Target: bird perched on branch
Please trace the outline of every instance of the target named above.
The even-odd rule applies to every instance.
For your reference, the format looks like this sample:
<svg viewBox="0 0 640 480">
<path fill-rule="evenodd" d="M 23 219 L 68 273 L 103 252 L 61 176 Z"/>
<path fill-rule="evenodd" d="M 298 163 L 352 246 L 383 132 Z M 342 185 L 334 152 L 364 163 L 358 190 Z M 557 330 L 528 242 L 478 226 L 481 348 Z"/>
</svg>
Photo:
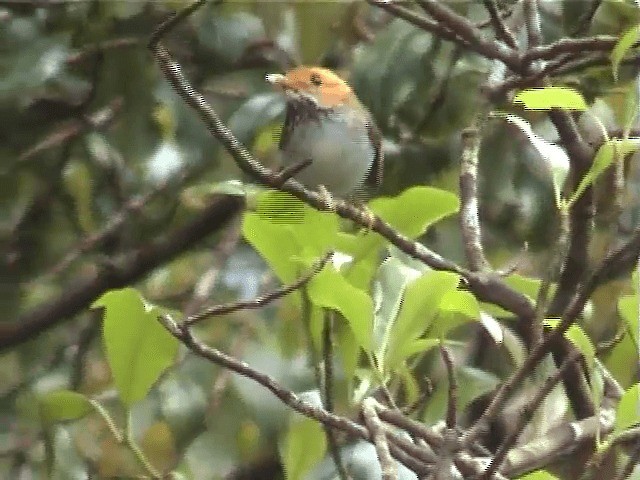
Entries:
<svg viewBox="0 0 640 480">
<path fill-rule="evenodd" d="M 287 101 L 286 116 L 279 144 L 285 168 L 311 161 L 306 167 L 293 176 L 309 188 L 344 198 L 356 193 L 364 187 L 378 187 L 382 181 L 383 159 L 380 134 L 369 111 L 362 105 L 349 85 L 332 71 L 324 68 L 303 66 L 295 68 L 284 74 L 268 74 L 266 80 L 284 93 Z"/>
</svg>

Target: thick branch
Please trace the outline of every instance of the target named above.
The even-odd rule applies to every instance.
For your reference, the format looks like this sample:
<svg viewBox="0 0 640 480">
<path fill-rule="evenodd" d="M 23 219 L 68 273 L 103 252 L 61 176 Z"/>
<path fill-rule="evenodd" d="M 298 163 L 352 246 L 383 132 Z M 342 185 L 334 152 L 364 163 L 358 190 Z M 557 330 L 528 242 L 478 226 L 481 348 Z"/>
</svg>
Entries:
<svg viewBox="0 0 640 480">
<path fill-rule="evenodd" d="M 111 265 L 98 269 L 92 274 L 81 278 L 65 288 L 64 292 L 54 299 L 43 303 L 34 309 L 23 314 L 11 323 L 0 324 L 0 351 L 33 338 L 45 330 L 56 325 L 62 320 L 86 310 L 97 297 L 109 289 L 118 288 L 131 284 L 141 279 L 155 268 L 188 249 L 207 236 L 221 228 L 238 213 L 243 204 L 243 200 L 237 197 L 227 196 L 219 196 L 195 218 L 185 225 L 170 232 L 164 237 L 150 244 L 142 246 L 123 256 Z"/>
</svg>

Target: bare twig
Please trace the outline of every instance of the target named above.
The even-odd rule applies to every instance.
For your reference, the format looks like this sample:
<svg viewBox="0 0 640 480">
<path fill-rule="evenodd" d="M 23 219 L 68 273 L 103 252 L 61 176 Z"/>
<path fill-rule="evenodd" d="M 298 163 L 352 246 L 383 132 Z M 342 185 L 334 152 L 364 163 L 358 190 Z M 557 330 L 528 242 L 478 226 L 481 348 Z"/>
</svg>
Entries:
<svg viewBox="0 0 640 480">
<path fill-rule="evenodd" d="M 586 33 L 589 29 L 592 21 L 598 9 L 602 3 L 602 0 L 592 0 L 589 7 L 585 9 L 582 17 L 578 20 L 578 24 L 575 29 L 572 33 L 571 37 L 577 37 L 582 35 Z"/>
<path fill-rule="evenodd" d="M 603 412 L 599 415 L 590 417 L 579 421 L 565 422 L 551 429 L 543 435 L 525 444 L 519 445 L 511 449 L 501 467 L 502 473 L 509 478 L 516 478 L 527 472 L 543 468 L 553 462 L 571 455 L 585 445 L 593 445 L 599 434 L 605 435 L 613 430 L 615 415 L 613 411 Z"/>
<path fill-rule="evenodd" d="M 584 38 L 562 38 L 545 45 L 538 44 L 532 48 L 527 49 L 523 56 L 523 61 L 528 62 L 535 60 L 557 60 L 564 54 L 579 54 L 583 56 L 588 52 L 594 52 L 603 51 L 608 52 L 613 49 L 618 39 L 610 35 L 596 35 L 596 36 Z"/>
<path fill-rule="evenodd" d="M 157 27 L 149 38 L 148 46 L 152 51 L 156 47 L 161 38 L 174 28 L 181 22 L 206 3 L 207 3 L 207 0 L 198 0 L 174 14 L 170 16 Z M 213 3 L 220 3 L 222 0 L 218 0 Z"/>
<path fill-rule="evenodd" d="M 488 58 L 500 60 L 512 70 L 519 73 L 522 64 L 516 51 L 501 42 L 486 40 L 482 35 L 479 29 L 464 17 L 454 12 L 444 4 L 435 0 L 416 0 L 419 5 L 430 15 L 439 22 L 469 44 L 473 50 Z"/>
<path fill-rule="evenodd" d="M 210 307 L 199 313 L 186 318 L 182 324 L 186 326 L 191 326 L 207 318 L 231 313 L 239 310 L 260 308 L 275 300 L 287 295 L 297 290 L 304 285 L 316 274 L 323 268 L 331 257 L 332 252 L 329 252 L 317 263 L 311 271 L 293 283 L 254 299 L 246 301 L 242 301 Z"/>
<path fill-rule="evenodd" d="M 498 10 L 495 0 L 483 0 L 485 7 L 489 13 L 491 22 L 497 38 L 501 39 L 503 41 L 510 47 L 516 49 L 517 47 L 517 43 L 515 37 L 504 21 Z"/>
<path fill-rule="evenodd" d="M 481 229 L 479 218 L 478 195 L 478 162 L 481 137 L 478 128 L 471 127 L 462 131 L 462 145 L 463 149 L 461 157 L 460 180 L 460 197 L 461 201 L 460 214 L 461 230 L 468 263 L 471 270 L 482 271 L 489 269 L 489 265 L 485 257 L 482 245 Z"/>
<path fill-rule="evenodd" d="M 551 349 L 555 342 L 559 342 L 566 331 L 574 322 L 581 313 L 587 301 L 597 286 L 613 274 L 618 273 L 620 268 L 628 268 L 630 259 L 632 267 L 640 254 L 640 228 L 638 228 L 631 241 L 619 249 L 609 253 L 594 272 L 578 289 L 562 316 L 560 323 L 550 332 L 546 335 L 543 341 L 534 346 L 520 368 L 513 373 L 500 387 L 496 392 L 491 402 L 473 426 L 466 433 L 464 439 L 466 446 L 475 440 L 484 431 L 489 421 L 495 417 L 504 404 L 507 398 L 533 368 Z"/>
<path fill-rule="evenodd" d="M 413 420 L 397 410 L 388 408 L 380 404 L 376 406 L 378 412 L 378 416 L 386 422 L 402 429 L 408 432 L 415 437 L 422 438 L 432 449 L 436 449 L 442 446 L 443 440 L 441 435 L 422 423 Z M 432 460 L 435 461 L 435 455 Z"/>
<path fill-rule="evenodd" d="M 539 46 L 542 42 L 542 39 L 539 8 L 537 0 L 524 0 L 523 4 L 524 8 L 527 29 L 528 49 Z"/>
<path fill-rule="evenodd" d="M 468 42 L 460 37 L 454 32 L 439 23 L 420 15 L 414 11 L 395 3 L 382 0 L 367 0 L 367 2 L 386 11 L 399 18 L 401 18 L 419 28 L 433 34 L 438 37 L 458 43 L 465 46 L 469 46 Z"/>
<path fill-rule="evenodd" d="M 446 425 L 448 429 L 453 430 L 456 428 L 457 422 L 457 383 L 454 368 L 453 360 L 450 352 L 441 342 L 440 347 L 440 352 L 447 371 L 448 383 L 448 397 L 446 419 Z"/>
<path fill-rule="evenodd" d="M 510 449 L 516 442 L 518 438 L 527 424 L 531 419 L 535 411 L 551 391 L 559 382 L 563 375 L 570 365 L 580 359 L 581 355 L 577 349 L 572 354 L 565 359 L 559 369 L 551 376 L 546 378 L 542 386 L 536 390 L 534 397 L 526 403 L 516 424 L 502 442 L 491 462 L 479 480 L 489 480 L 493 474 L 499 470 Z"/>
<path fill-rule="evenodd" d="M 162 316 L 157 319 L 172 335 L 197 355 L 254 381 L 266 388 L 285 404 L 295 411 L 332 428 L 343 431 L 351 435 L 372 442 L 369 431 L 363 426 L 347 418 L 338 416 L 315 406 L 301 399 L 293 392 L 283 387 L 270 376 L 252 368 L 247 364 L 201 342 L 194 337 L 189 327 L 179 325 L 168 316 Z M 429 462 L 433 459 L 427 449 L 421 448 L 405 438 L 392 432 L 387 432 L 387 438 L 392 454 L 397 447 L 414 459 L 406 465 L 410 468 L 418 468 L 418 473 L 423 473 L 425 469 L 421 462 Z M 404 463 L 406 456 L 400 455 L 396 458 Z"/>
<path fill-rule="evenodd" d="M 108 289 L 129 285 L 202 239 L 223 227 L 227 221 L 234 217 L 244 204 L 243 199 L 231 196 L 215 196 L 207 207 L 187 223 L 168 232 L 163 236 L 154 241 L 124 253 L 111 264 L 79 278 L 73 283 L 67 286 L 63 292 L 52 299 L 41 303 L 33 309 L 24 313 L 13 321 L 0 324 L 0 351 L 30 339 L 64 319 L 72 316 L 88 308 L 97 297 Z"/>
<path fill-rule="evenodd" d="M 171 186 L 182 181 L 187 175 L 178 175 L 178 178 L 169 178 L 157 185 L 150 191 L 140 196 L 133 197 L 126 202 L 118 211 L 111 216 L 104 227 L 97 232 L 88 235 L 84 238 L 74 247 L 58 262 L 46 272 L 31 281 L 31 284 L 47 280 L 54 276 L 59 274 L 67 269 L 82 255 L 100 246 L 116 235 L 123 227 L 131 216 L 140 212 L 148 203 L 167 190 Z"/>
<path fill-rule="evenodd" d="M 184 315 L 188 317 L 200 310 L 210 296 L 216 285 L 219 273 L 241 238 L 241 229 L 238 221 L 235 221 L 223 232 L 221 237 L 211 253 L 212 263 L 200 277 L 193 288 L 191 298 L 183 310 Z"/>
<path fill-rule="evenodd" d="M 324 317 L 322 348 L 322 362 L 323 366 L 322 371 L 323 375 L 322 382 L 319 386 L 322 390 L 322 399 L 324 408 L 332 414 L 334 410 L 333 397 L 333 337 L 332 333 L 334 312 L 326 309 L 323 313 Z M 333 460 L 340 480 L 349 480 L 349 475 L 344 464 L 336 437 L 335 433 L 330 427 L 325 425 L 325 431 L 327 438 L 330 453 Z"/>
<path fill-rule="evenodd" d="M 107 40 L 83 49 L 75 53 L 69 55 L 66 60 L 67 65 L 75 65 L 83 62 L 86 60 L 103 53 L 108 50 L 110 50 L 137 46 L 141 44 L 141 40 L 133 37 L 127 37 L 121 38 Z"/>
<path fill-rule="evenodd" d="M 43 152 L 50 149 L 59 147 L 72 140 L 89 130 L 101 130 L 107 128 L 117 115 L 122 106 L 122 99 L 117 98 L 107 106 L 85 117 L 83 121 L 79 120 L 75 120 L 60 127 L 51 133 L 40 142 L 19 155 L 18 162 L 27 162 Z"/>
<path fill-rule="evenodd" d="M 375 405 L 377 402 L 372 398 L 367 398 L 363 401 L 362 408 L 363 416 L 365 424 L 369 430 L 374 444 L 381 467 L 383 480 L 397 480 L 397 468 L 391 456 L 388 445 L 383 424 L 377 414 Z"/>
<path fill-rule="evenodd" d="M 615 480 L 624 480 L 630 478 L 632 473 L 636 467 L 640 464 L 640 441 L 638 441 L 631 453 L 624 467 L 614 479 Z"/>
</svg>

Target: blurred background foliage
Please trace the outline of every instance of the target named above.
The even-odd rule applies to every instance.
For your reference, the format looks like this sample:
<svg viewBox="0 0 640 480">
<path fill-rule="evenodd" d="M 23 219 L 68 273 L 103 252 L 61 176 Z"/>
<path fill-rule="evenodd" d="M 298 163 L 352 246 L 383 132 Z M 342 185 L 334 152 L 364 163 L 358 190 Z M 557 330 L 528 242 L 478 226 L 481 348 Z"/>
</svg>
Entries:
<svg viewBox="0 0 640 480">
<path fill-rule="evenodd" d="M 64 293 L 71 283 L 118 259 L 118 254 L 147 243 L 195 214 L 204 200 L 198 187 L 233 179 L 247 180 L 194 114 L 170 89 L 145 45 L 155 26 L 173 9 L 185 5 L 183 1 L 8 1 L 0 1 L 0 306 L 0 322 L 9 323 L 49 299 Z M 265 73 L 280 72 L 296 64 L 321 64 L 342 72 L 374 115 L 384 135 L 387 160 L 382 194 L 395 195 L 410 185 L 427 184 L 457 193 L 460 133 L 478 110 L 492 62 L 426 33 L 362 2 L 341 2 L 249 0 L 204 6 L 163 40 L 195 87 L 201 91 L 238 137 L 267 165 L 274 166 L 275 136 L 283 117 L 283 100 L 264 83 Z M 87 312 L 19 346 L 0 352 L 0 453 L 0 478 L 43 478 L 45 445 L 56 449 L 56 478 L 84 478 L 87 466 L 101 478 L 113 477 L 125 465 L 135 474 L 135 461 L 109 437 L 100 418 L 92 417 L 44 432 L 54 441 L 44 443 L 34 401 L 40 393 L 62 387 L 99 395 L 117 413 L 118 405 L 109 393 L 110 375 L 101 350 L 98 315 Z M 134 429 L 153 464 L 175 466 L 195 478 L 219 478 L 241 464 L 262 463 L 266 478 L 276 441 L 286 419 L 286 409 L 260 387 L 187 355 L 133 411 Z M 536 153 L 525 136 L 502 120 L 491 120 L 484 133 L 480 162 L 481 211 L 486 249 L 495 266 L 505 265 L 528 243 L 529 249 L 521 263 L 524 275 L 537 276 L 544 267 L 555 232 L 553 200 L 549 180 L 536 173 Z M 150 301 L 184 311 L 194 297 L 194 286 L 210 285 L 206 304 L 253 297 L 274 281 L 259 256 L 237 237 L 237 224 L 158 268 L 138 285 Z M 209 323 L 202 337 L 257 366 L 297 392 L 314 387 L 311 372 L 300 349 L 305 341 L 290 322 L 274 323 L 288 314 L 285 303 L 262 310 L 236 313 Z M 607 126 L 615 127 L 619 92 L 613 86 L 610 67 L 604 65 L 569 73 L 555 82 L 572 84 L 594 103 L 592 109 Z M 584 1 L 541 2 L 545 41 L 569 36 L 576 26 Z M 604 1 L 595 16 L 590 32 L 616 35 L 640 18 L 632 2 Z M 100 231 L 130 199 L 160 187 L 162 191 L 125 220 L 124 227 L 86 252 L 79 249 L 84 239 Z M 463 250 L 455 218 L 429 231 L 423 240 L 441 255 L 463 263 Z M 453 2 L 450 6 L 491 33 L 482 2 Z M 630 197 L 623 219 L 628 232 L 638 219 L 638 175 L 630 174 Z M 549 140 L 557 140 L 555 131 L 543 114 L 527 114 L 536 131 Z M 478 382 L 478 394 L 496 383 L 485 371 L 469 370 L 466 374 Z M 609 318 L 616 314 L 607 291 L 602 291 L 594 307 Z M 632 380 L 623 362 L 611 361 L 613 371 L 624 383 Z M 591 328 L 603 337 L 611 334 L 607 321 Z M 616 353 L 618 359 L 634 354 L 626 345 Z M 632 80 L 636 70 L 624 71 L 621 85 Z M 580 123 L 587 135 L 595 129 L 586 119 Z M 78 252 L 77 258 L 60 264 L 69 252 Z M 512 108 L 506 103 L 494 105 L 495 110 Z"/>
</svg>

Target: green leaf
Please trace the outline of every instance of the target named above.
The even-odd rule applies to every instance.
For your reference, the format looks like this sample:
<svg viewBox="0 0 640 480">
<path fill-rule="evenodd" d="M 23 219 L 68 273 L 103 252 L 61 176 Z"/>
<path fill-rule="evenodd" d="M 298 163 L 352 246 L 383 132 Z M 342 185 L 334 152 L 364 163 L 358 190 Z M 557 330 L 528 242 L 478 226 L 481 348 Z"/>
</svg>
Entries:
<svg viewBox="0 0 640 480">
<path fill-rule="evenodd" d="M 165 312 L 160 309 L 146 303 L 137 290 L 129 288 L 113 290 L 104 294 L 93 304 L 91 308 L 104 307 L 103 339 L 107 358 L 117 388 L 122 401 L 129 407 L 135 402 L 143 399 L 159 377 L 173 362 L 180 344 L 156 319 Z"/>
<path fill-rule="evenodd" d="M 550 473 L 545 470 L 537 470 L 517 478 L 520 480 L 560 480 L 556 476 Z"/>
<path fill-rule="evenodd" d="M 627 86 L 623 101 L 623 107 L 618 115 L 620 118 L 620 123 L 623 128 L 623 136 L 627 137 L 638 116 L 638 112 L 640 103 L 637 80 L 629 83 Z"/>
<path fill-rule="evenodd" d="M 300 252 L 300 248 L 292 237 L 290 230 L 281 225 L 276 224 L 266 220 L 256 213 L 247 212 L 244 216 L 242 226 L 243 235 L 247 242 L 253 246 L 283 283 L 289 283 L 295 280 L 300 270 L 300 265 L 295 260 L 296 254 Z"/>
<path fill-rule="evenodd" d="M 614 434 L 617 434 L 639 423 L 640 423 L 640 384 L 635 384 L 625 391 L 618 405 L 617 410 L 614 430 Z"/>
<path fill-rule="evenodd" d="M 74 420 L 81 418 L 91 412 L 92 408 L 91 404 L 88 398 L 81 394 L 76 392 L 63 390 L 48 393 L 39 398 L 39 409 L 40 417 L 43 423 L 50 424 L 61 421 Z"/>
<path fill-rule="evenodd" d="M 292 421 L 280 451 L 281 456 L 287 480 L 302 480 L 309 471 L 324 457 L 326 450 L 326 437 L 321 425 L 317 422 L 310 419 L 305 418 Z"/>
<path fill-rule="evenodd" d="M 600 147 L 588 172 L 581 180 L 578 186 L 570 199 L 570 203 L 574 203 L 584 192 L 613 162 L 617 154 L 623 157 L 638 150 L 640 146 L 639 139 L 633 138 L 628 139 L 613 139 L 606 142 Z"/>
<path fill-rule="evenodd" d="M 584 192 L 613 162 L 615 153 L 615 147 L 613 141 L 608 141 L 600 147 L 589 170 L 585 176 L 583 177 L 571 198 L 570 203 L 574 203 Z"/>
<path fill-rule="evenodd" d="M 351 328 L 359 346 L 367 351 L 371 351 L 372 347 L 373 319 L 373 301 L 367 293 L 355 287 L 329 264 L 308 283 L 308 294 L 311 301 L 315 306 L 335 310 L 344 316 Z"/>
<path fill-rule="evenodd" d="M 421 338 L 402 344 L 397 354 L 399 358 L 407 359 L 416 354 L 426 352 L 436 347 L 440 344 L 440 340 L 433 338 Z"/>
<path fill-rule="evenodd" d="M 622 35 L 612 50 L 610 55 L 612 66 L 613 75 L 615 80 L 618 81 L 619 66 L 630 48 L 638 41 L 640 34 L 640 25 L 634 25 Z"/>
<path fill-rule="evenodd" d="M 415 238 L 423 233 L 432 224 L 444 218 L 457 212 L 459 208 L 459 200 L 455 194 L 435 188 L 418 186 L 409 188 L 396 197 L 390 198 L 378 198 L 369 203 L 370 209 L 384 220 L 389 223 L 403 234 L 411 238 Z"/>
<path fill-rule="evenodd" d="M 630 296 L 625 296 L 619 299 L 618 304 L 618 308 L 623 320 L 626 324 L 629 333 L 636 348 L 639 340 L 638 336 L 640 327 L 638 318 L 640 314 L 640 307 L 638 303 L 638 295 L 632 295 Z"/>
<path fill-rule="evenodd" d="M 579 325 L 573 324 L 565 331 L 564 336 L 582 353 L 589 368 L 593 368 L 596 356 L 595 348 L 589 337 Z M 546 319 L 544 322 L 545 325 L 554 329 L 558 327 L 559 321 L 554 319 Z"/>
<path fill-rule="evenodd" d="M 395 197 L 382 197 L 372 200 L 368 205 L 369 209 L 394 227 L 401 233 L 412 238 L 418 237 L 431 225 L 444 218 L 457 212 L 459 207 L 459 201 L 456 195 L 446 191 L 430 187 L 411 187 Z M 337 248 L 341 251 L 346 251 L 358 259 L 377 251 L 385 245 L 385 239 L 373 232 L 365 232 L 361 231 L 354 235 L 340 233 L 337 237 Z"/>
<path fill-rule="evenodd" d="M 401 353 L 408 350 L 413 341 L 426 331 L 433 321 L 438 311 L 442 298 L 449 292 L 456 290 L 459 279 L 458 275 L 450 272 L 436 271 L 430 270 L 421 275 L 418 279 L 410 283 L 406 287 L 401 309 L 389 335 L 389 344 L 384 364 L 386 369 L 391 370 L 404 360 Z"/>
<path fill-rule="evenodd" d="M 583 111 L 587 109 L 587 105 L 581 93 L 572 88 L 553 86 L 550 87 L 526 89 L 516 94 L 513 103 L 520 103 L 524 105 L 524 108 L 531 110 L 549 110 L 555 108 Z"/>
<path fill-rule="evenodd" d="M 336 331 L 336 351 L 338 352 L 345 378 L 348 382 L 352 382 L 353 377 L 357 367 L 360 354 L 360 349 L 352 331 L 347 324 L 338 324 L 335 329 Z"/>
<path fill-rule="evenodd" d="M 403 295 L 407 284 L 420 276 L 420 272 L 406 265 L 398 257 L 389 257 L 379 267 L 375 282 L 376 302 L 376 309 L 374 321 L 374 348 L 376 355 L 382 358 L 388 344 L 392 326 L 396 319 L 403 301 Z"/>
<path fill-rule="evenodd" d="M 285 192 L 269 190 L 259 194 L 256 211 L 244 213 L 242 229 L 244 237 L 261 255 L 283 283 L 290 283 L 298 277 L 301 271 L 301 266 L 312 262 L 330 250 L 334 250 L 338 232 L 338 220 L 336 214 L 317 211 Z"/>
<path fill-rule="evenodd" d="M 448 291 L 442 296 L 438 309 L 437 316 L 428 329 L 429 336 L 437 338 L 445 338 L 449 331 L 463 324 L 473 320 L 479 320 L 480 316 L 480 311 L 478 303 L 474 296 L 470 292 L 453 289 Z"/>
</svg>

